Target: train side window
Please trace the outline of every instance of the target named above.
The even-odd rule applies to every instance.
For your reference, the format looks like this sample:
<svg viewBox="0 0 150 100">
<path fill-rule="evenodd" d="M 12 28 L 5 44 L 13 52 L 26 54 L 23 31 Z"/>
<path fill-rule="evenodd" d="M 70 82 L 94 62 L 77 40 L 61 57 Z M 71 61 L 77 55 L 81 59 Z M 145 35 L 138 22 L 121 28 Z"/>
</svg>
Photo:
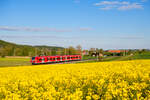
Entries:
<svg viewBox="0 0 150 100">
<path fill-rule="evenodd" d="M 32 57 L 32 60 L 35 60 L 35 57 Z"/>
<path fill-rule="evenodd" d="M 60 60 L 60 57 L 58 57 L 57 60 Z"/>
<path fill-rule="evenodd" d="M 42 58 L 39 58 L 39 61 L 42 61 Z"/>
</svg>

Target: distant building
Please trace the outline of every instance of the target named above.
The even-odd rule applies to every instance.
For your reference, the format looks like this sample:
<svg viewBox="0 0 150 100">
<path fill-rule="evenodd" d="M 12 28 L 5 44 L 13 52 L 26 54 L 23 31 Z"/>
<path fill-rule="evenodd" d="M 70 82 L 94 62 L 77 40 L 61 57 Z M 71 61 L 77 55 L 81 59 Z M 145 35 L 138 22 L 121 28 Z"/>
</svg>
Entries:
<svg viewBox="0 0 150 100">
<path fill-rule="evenodd" d="M 94 52 L 90 55 L 94 57 L 99 56 L 99 53 L 95 52 Z"/>
<path fill-rule="evenodd" d="M 112 54 L 110 55 L 117 56 L 125 56 L 129 50 L 108 50 L 107 52 Z"/>
<path fill-rule="evenodd" d="M 128 50 L 109 50 L 106 52 L 113 53 L 117 53 L 128 52 Z"/>
<path fill-rule="evenodd" d="M 89 51 L 87 50 L 83 50 L 82 53 L 82 55 L 89 55 Z"/>
</svg>

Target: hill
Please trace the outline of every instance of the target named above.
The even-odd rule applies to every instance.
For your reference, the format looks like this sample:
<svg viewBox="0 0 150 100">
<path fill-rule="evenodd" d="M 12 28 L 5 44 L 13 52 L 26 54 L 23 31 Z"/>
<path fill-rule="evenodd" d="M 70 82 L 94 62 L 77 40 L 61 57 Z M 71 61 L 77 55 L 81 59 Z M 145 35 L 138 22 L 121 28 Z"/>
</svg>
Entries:
<svg viewBox="0 0 150 100">
<path fill-rule="evenodd" d="M 37 46 L 25 45 L 21 45 L 9 42 L 3 41 L 5 40 L 0 40 L 0 56 L 35 56 L 41 54 L 51 55 L 49 54 L 54 55 L 55 55 L 58 50 L 62 50 L 65 48 L 61 47 L 49 46 L 43 45 L 45 46 L 41 45 L 43 46 Z"/>
</svg>

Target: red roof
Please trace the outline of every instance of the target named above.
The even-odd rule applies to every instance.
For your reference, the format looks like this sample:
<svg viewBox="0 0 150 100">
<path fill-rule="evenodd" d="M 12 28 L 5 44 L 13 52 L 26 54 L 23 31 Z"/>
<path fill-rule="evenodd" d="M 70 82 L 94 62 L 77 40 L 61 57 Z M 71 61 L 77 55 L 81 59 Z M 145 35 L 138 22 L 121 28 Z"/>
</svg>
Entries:
<svg viewBox="0 0 150 100">
<path fill-rule="evenodd" d="M 108 50 L 108 52 L 113 53 L 118 53 L 125 52 L 125 50 Z"/>
</svg>

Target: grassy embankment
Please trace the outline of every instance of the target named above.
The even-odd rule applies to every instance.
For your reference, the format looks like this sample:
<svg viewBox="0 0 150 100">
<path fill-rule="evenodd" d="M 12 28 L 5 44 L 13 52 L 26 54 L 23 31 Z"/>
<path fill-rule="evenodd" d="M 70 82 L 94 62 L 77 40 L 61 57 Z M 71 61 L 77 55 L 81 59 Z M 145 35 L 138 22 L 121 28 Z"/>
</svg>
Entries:
<svg viewBox="0 0 150 100">
<path fill-rule="evenodd" d="M 0 58 L 0 67 L 14 66 L 18 66 L 31 65 L 30 60 L 30 58 Z"/>
</svg>

